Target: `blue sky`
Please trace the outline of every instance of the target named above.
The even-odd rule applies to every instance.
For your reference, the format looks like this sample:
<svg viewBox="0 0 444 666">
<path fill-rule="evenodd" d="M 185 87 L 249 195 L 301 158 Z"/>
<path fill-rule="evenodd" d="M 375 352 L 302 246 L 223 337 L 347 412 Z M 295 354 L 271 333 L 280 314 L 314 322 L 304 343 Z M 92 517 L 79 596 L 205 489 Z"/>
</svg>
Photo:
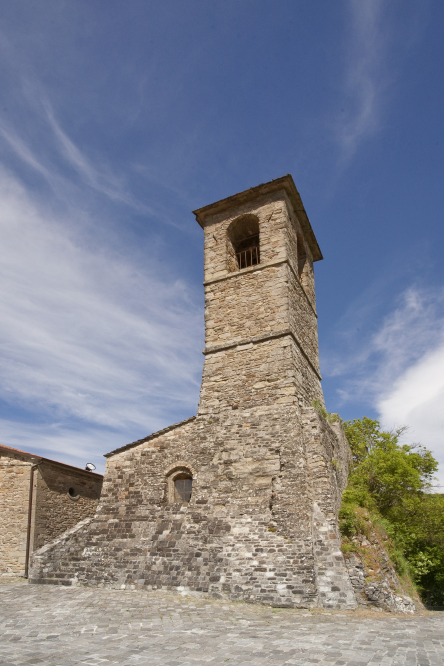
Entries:
<svg viewBox="0 0 444 666">
<path fill-rule="evenodd" d="M 288 173 L 293 175 L 325 258 L 315 266 L 321 363 L 327 408 L 347 419 L 363 416 L 379 417 L 385 426 L 411 425 L 405 441 L 423 443 L 444 463 L 444 323 L 443 208 L 444 4 L 439 0 L 256 0 L 44 1 L 17 0 L 0 5 L 0 147 L 0 233 L 0 442 L 78 465 L 91 461 L 103 470 L 103 453 L 187 417 L 196 412 L 203 359 L 203 277 L 202 232 L 190 210 Z"/>
</svg>

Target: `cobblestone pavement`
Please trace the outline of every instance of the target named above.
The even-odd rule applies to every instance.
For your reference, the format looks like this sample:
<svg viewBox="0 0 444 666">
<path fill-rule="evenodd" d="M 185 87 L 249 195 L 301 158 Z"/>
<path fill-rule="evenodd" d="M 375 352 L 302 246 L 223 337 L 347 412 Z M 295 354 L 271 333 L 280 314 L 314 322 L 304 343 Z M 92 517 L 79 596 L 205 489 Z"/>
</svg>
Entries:
<svg viewBox="0 0 444 666">
<path fill-rule="evenodd" d="M 377 611 L 363 611 L 335 613 L 279 609 L 215 600 L 195 595 L 181 596 L 173 593 L 28 585 L 24 583 L 12 582 L 0 584 L 0 664 L 48 664 L 63 666 L 78 664 L 97 666 L 116 664 L 123 666 L 195 666 L 201 663 L 236 665 L 251 665 L 312 664 L 350 666 L 404 664 L 408 666 L 444 663 L 444 612 L 438 612 L 417 616 L 396 617 Z"/>
</svg>

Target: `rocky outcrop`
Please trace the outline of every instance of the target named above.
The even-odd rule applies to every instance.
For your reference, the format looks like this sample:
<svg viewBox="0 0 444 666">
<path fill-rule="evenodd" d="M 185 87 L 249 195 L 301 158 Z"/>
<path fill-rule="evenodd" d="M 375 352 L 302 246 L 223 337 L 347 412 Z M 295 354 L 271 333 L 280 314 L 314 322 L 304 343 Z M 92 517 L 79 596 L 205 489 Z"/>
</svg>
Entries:
<svg viewBox="0 0 444 666">
<path fill-rule="evenodd" d="M 387 552 L 382 543 L 382 539 L 375 530 L 372 530 L 369 538 L 363 535 L 356 536 L 351 541 L 356 545 L 356 551 L 346 553 L 345 560 L 351 582 L 354 590 L 357 603 L 362 606 L 371 606 L 390 612 L 413 613 L 424 608 L 418 597 L 413 598 L 407 594 L 391 562 Z"/>
</svg>

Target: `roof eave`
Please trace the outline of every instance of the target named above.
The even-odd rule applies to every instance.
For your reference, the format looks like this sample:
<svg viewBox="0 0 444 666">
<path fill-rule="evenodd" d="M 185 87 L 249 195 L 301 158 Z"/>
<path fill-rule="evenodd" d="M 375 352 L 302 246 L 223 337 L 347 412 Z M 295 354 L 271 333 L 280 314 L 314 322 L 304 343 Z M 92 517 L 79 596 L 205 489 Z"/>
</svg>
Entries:
<svg viewBox="0 0 444 666">
<path fill-rule="evenodd" d="M 170 431 L 195 420 L 197 416 L 193 416 L 180 422 L 167 427 L 159 431 L 153 433 L 144 438 L 128 444 L 121 447 L 104 455 L 105 458 L 109 458 L 115 455 L 131 449 L 136 447 L 142 444 L 158 437 Z"/>
<path fill-rule="evenodd" d="M 39 464 L 45 462 L 63 467 L 74 471 L 78 473 L 88 473 L 88 475 L 93 475 L 98 477 L 103 478 L 103 475 L 78 467 L 50 459 L 27 452 L 3 445 L 0 445 L 0 456 L 2 451 L 24 458 L 28 460 L 34 464 Z"/>
</svg>

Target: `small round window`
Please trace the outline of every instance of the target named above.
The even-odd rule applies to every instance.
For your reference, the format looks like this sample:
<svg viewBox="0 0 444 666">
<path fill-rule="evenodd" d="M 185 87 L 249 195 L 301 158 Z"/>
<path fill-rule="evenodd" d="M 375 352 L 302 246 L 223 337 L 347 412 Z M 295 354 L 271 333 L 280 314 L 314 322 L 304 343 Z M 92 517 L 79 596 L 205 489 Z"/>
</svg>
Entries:
<svg viewBox="0 0 444 666">
<path fill-rule="evenodd" d="M 79 495 L 75 488 L 71 487 L 68 490 L 68 494 L 71 499 L 78 499 Z"/>
</svg>

